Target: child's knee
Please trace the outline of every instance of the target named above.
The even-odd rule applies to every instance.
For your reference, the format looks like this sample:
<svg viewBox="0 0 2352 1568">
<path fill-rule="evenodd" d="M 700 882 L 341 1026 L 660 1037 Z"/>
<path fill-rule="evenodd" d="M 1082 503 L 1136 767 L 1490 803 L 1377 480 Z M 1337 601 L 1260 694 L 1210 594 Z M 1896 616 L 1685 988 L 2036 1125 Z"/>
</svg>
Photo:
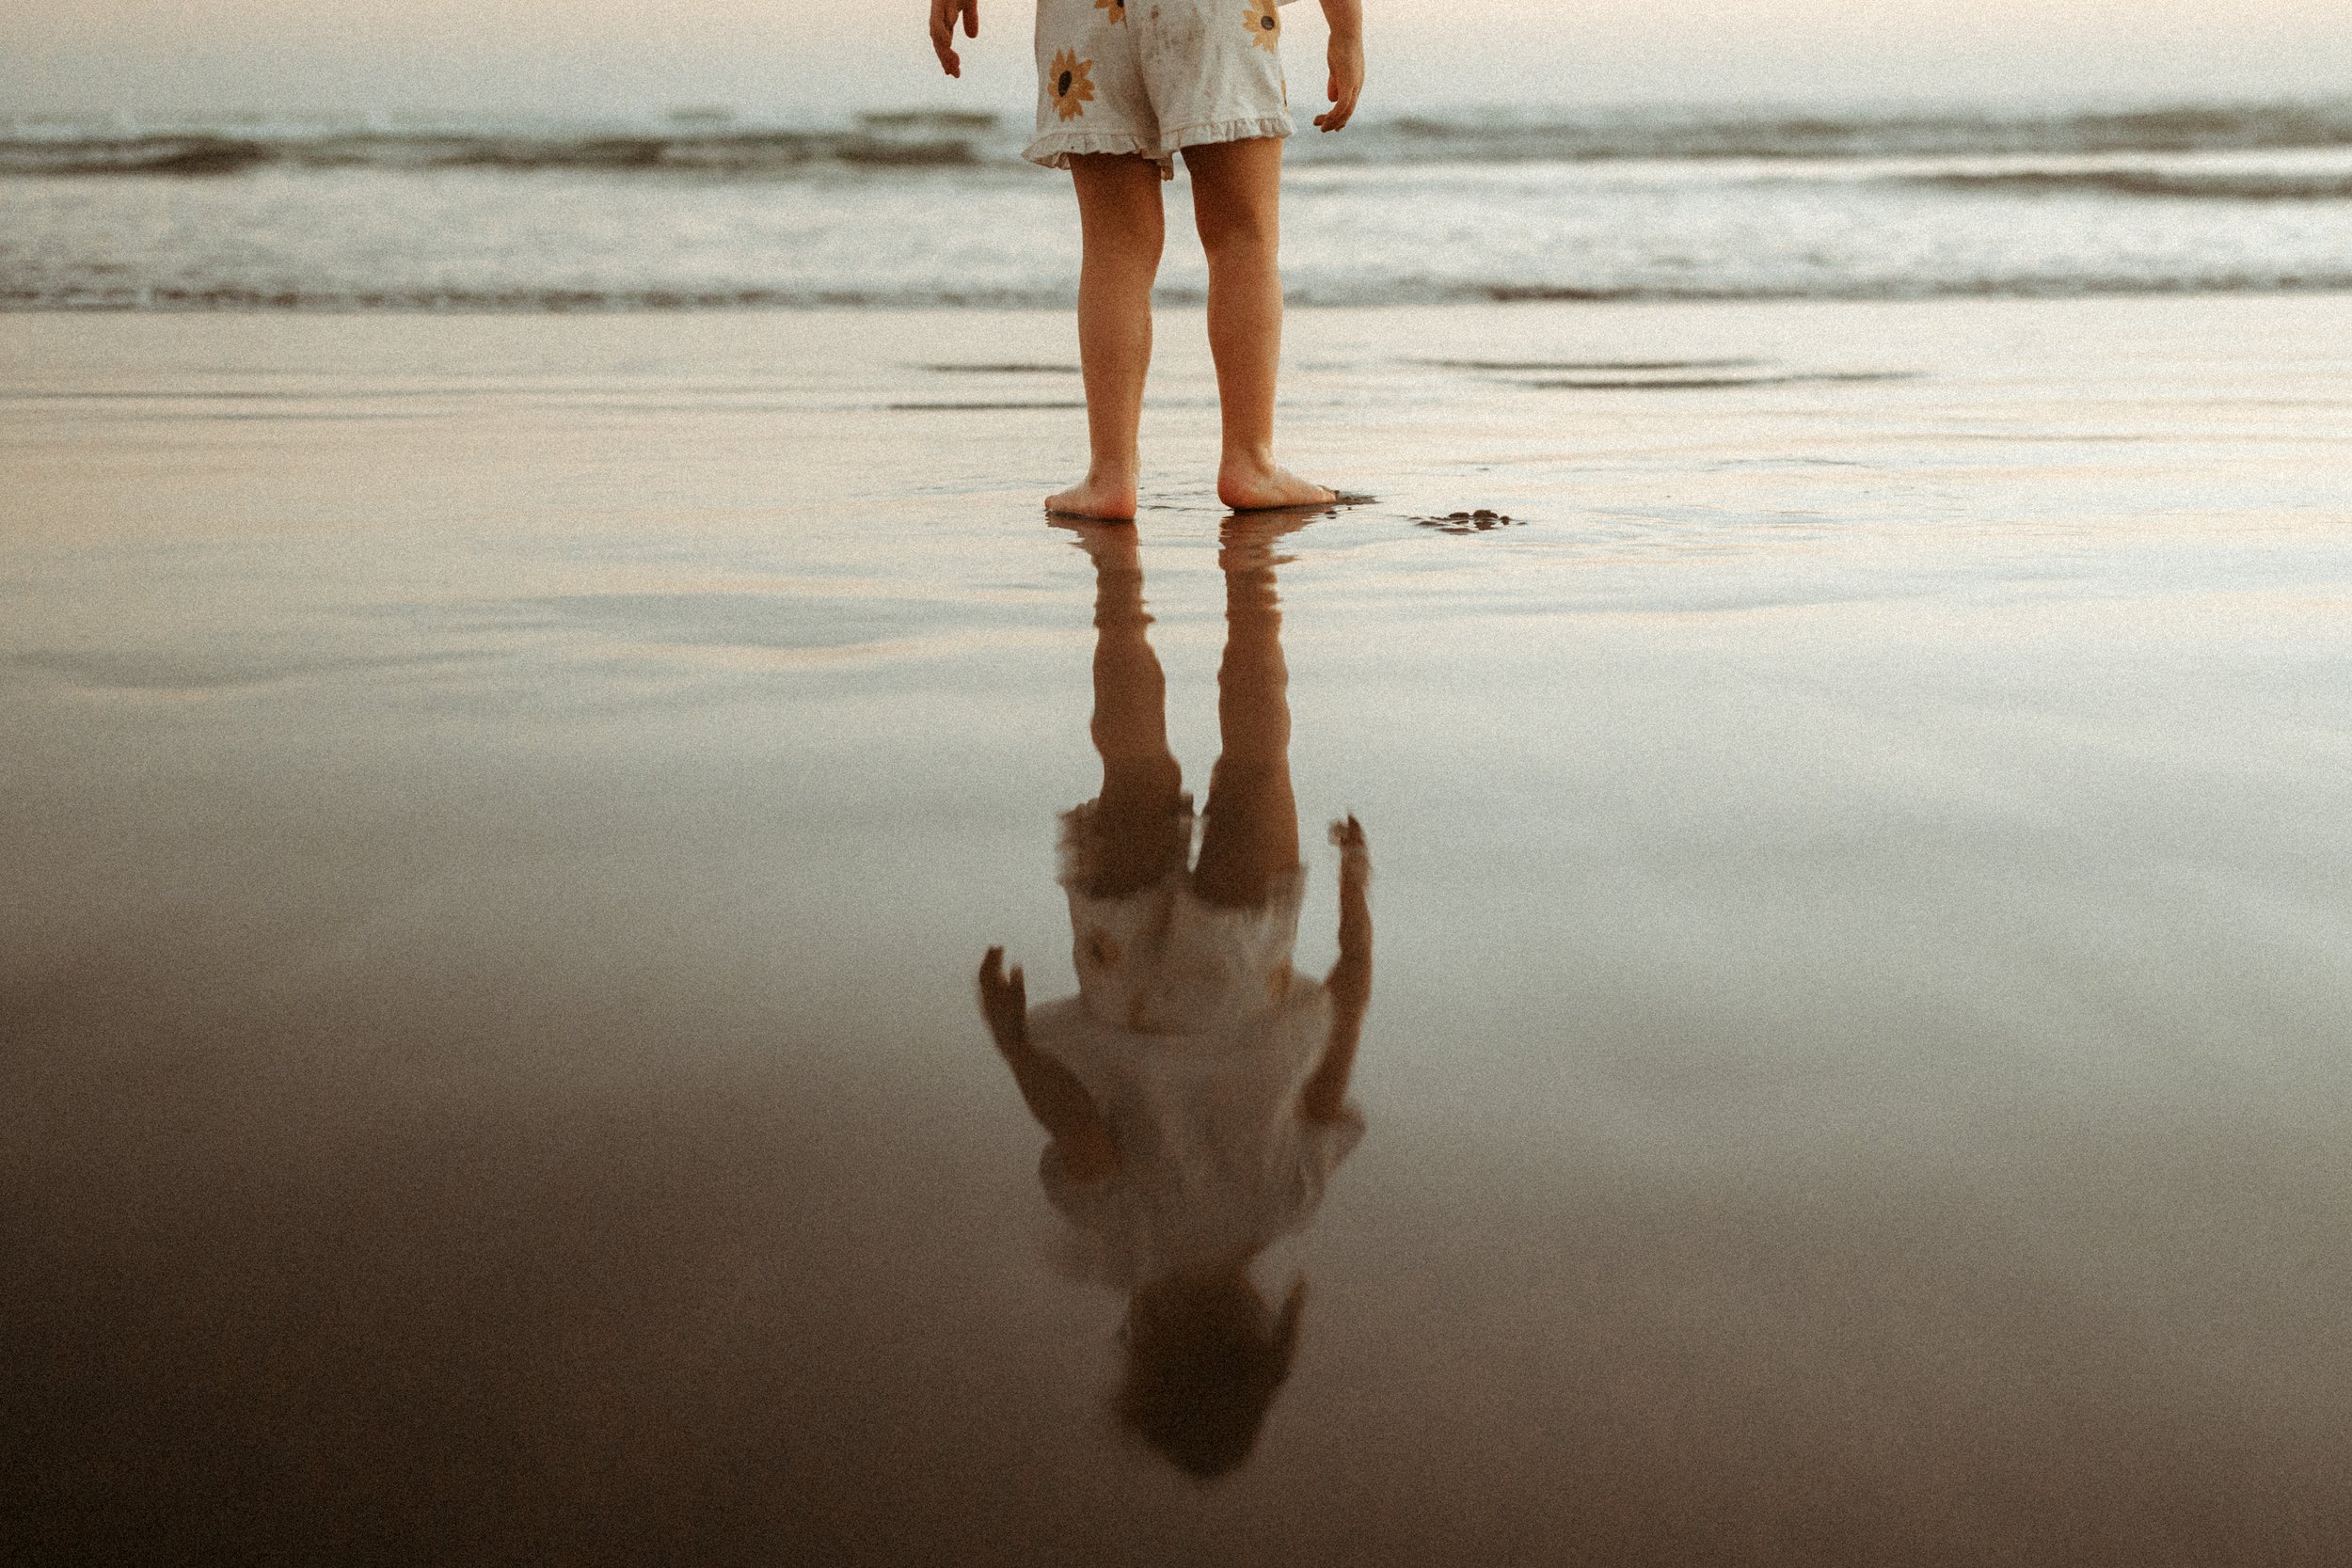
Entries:
<svg viewBox="0 0 2352 1568">
<path fill-rule="evenodd" d="M 1250 258 L 1273 254 L 1278 246 L 1279 228 L 1274 213 L 1255 206 L 1219 204 L 1203 204 L 1196 213 L 1197 226 L 1204 249 L 1213 261 L 1227 258 Z"/>
</svg>

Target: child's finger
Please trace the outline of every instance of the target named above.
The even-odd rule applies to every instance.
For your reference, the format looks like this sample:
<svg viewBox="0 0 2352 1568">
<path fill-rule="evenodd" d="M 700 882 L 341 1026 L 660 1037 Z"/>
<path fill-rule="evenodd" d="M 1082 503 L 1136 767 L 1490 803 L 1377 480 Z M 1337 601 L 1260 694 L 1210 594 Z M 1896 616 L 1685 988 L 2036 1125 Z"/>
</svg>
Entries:
<svg viewBox="0 0 2352 1568">
<path fill-rule="evenodd" d="M 1351 85 L 1343 90 L 1340 77 L 1334 71 L 1327 81 L 1327 96 L 1334 107 L 1315 117 L 1312 123 L 1327 133 L 1340 131 L 1350 121 L 1360 88 Z"/>
<path fill-rule="evenodd" d="M 977 0 L 932 0 L 930 31 L 935 53 L 945 72 L 952 77 L 961 77 L 961 57 L 952 43 L 957 17 L 961 13 L 965 23 L 968 36 L 977 36 Z"/>
</svg>

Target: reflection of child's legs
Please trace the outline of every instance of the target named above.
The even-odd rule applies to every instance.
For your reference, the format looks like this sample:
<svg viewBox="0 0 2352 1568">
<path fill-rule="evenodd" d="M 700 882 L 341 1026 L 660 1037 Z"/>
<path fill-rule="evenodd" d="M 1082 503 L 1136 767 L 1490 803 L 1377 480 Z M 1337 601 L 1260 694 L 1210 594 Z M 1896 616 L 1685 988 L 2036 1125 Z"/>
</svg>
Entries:
<svg viewBox="0 0 2352 1568">
<path fill-rule="evenodd" d="M 1166 739 L 1164 672 L 1148 640 L 1142 572 L 1133 530 L 1089 528 L 1082 538 L 1096 567 L 1094 709 L 1089 731 L 1104 766 L 1104 784 L 1092 814 L 1082 887 L 1090 896 L 1122 897 L 1153 883 L 1182 861 L 1186 846 L 1181 769 Z"/>
<path fill-rule="evenodd" d="M 1130 521 L 1136 515 L 1139 472 L 1137 432 L 1152 347 L 1151 297 L 1163 245 L 1164 223 L 1159 166 L 1146 157 L 1093 153 L 1070 159 L 1082 223 L 1083 251 L 1078 313 L 1080 353 L 1088 404 L 1090 465 L 1085 483 L 1049 498 L 1046 506 L 1058 514 Z"/>
<path fill-rule="evenodd" d="M 1229 524 L 1222 558 L 1227 588 L 1227 640 L 1219 673 L 1220 755 L 1213 771 L 1200 854 L 1195 871 L 1194 889 L 1208 904 L 1250 909 L 1267 902 L 1275 881 L 1299 867 L 1297 819 L 1287 754 L 1290 733 L 1286 668 L 1279 641 L 1280 618 L 1269 530 Z"/>
</svg>

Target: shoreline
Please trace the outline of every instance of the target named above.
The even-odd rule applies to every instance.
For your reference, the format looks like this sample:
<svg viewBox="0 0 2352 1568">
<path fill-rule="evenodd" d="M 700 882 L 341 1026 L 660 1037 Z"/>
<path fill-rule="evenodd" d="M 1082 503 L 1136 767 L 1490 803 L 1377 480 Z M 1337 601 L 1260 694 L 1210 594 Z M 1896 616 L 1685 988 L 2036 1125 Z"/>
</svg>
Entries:
<svg viewBox="0 0 2352 1568">
<path fill-rule="evenodd" d="M 2301 285 L 2258 288 L 2137 287 L 1925 292 L 1915 293 L 1677 293 L 1501 288 L 1485 297 L 1351 301 L 1285 300 L 1285 311 L 1307 312 L 1460 310 L 1497 307 L 1933 306 L 1939 304 L 2027 304 L 2109 301 L 2289 299 L 2352 296 L 2352 273 L 2345 277 Z M 1070 300 L 1011 302 L 800 301 L 764 298 L 720 302 L 690 298 L 677 303 L 418 304 L 276 304 L 255 301 L 157 305 L 13 303 L 0 297 L 0 316 L 258 316 L 387 317 L 683 316 L 745 314 L 862 314 L 1068 313 L 1074 304 L 1074 290 Z M 1154 309 L 1200 309 L 1206 296 L 1188 291 L 1154 295 Z"/>
</svg>

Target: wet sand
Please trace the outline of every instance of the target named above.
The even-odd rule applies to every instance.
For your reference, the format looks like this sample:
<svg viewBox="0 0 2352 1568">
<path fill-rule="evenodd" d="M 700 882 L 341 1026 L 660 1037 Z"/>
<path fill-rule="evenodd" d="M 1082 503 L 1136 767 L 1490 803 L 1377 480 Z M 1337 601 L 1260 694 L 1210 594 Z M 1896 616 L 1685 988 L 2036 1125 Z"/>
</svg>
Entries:
<svg viewBox="0 0 2352 1568">
<path fill-rule="evenodd" d="M 1095 570 L 1035 506 L 1083 457 L 1066 321 L 969 313 L 471 318 L 0 316 L 0 834 L 1 1529 L 28 1561 L 2332 1563 L 2352 1530 L 2352 297 L 2264 298 L 1298 312 L 1288 426 L 1298 465 L 1379 498 L 1281 539 L 1280 633 L 1308 883 L 1297 968 L 1320 975 L 1336 953 L 1328 819 L 1353 810 L 1370 836 L 1378 968 L 1352 1092 L 1367 1129 L 1308 1227 L 1257 1260 L 1269 1294 L 1310 1281 L 1295 1358 L 1245 1466 L 1204 1487 L 1124 1433 L 1112 1412 L 1123 1303 L 1064 1268 L 1031 1121 L 973 1002 L 980 954 L 1004 943 L 1041 1001 L 1073 989 L 1055 818 L 1100 786 L 1089 729 Z M 1225 631 L 1208 368 L 1191 318 L 1164 323 L 1140 555 L 1173 752 L 1206 791 Z M 1422 526 L 1486 508 L 1509 528 Z"/>
</svg>

